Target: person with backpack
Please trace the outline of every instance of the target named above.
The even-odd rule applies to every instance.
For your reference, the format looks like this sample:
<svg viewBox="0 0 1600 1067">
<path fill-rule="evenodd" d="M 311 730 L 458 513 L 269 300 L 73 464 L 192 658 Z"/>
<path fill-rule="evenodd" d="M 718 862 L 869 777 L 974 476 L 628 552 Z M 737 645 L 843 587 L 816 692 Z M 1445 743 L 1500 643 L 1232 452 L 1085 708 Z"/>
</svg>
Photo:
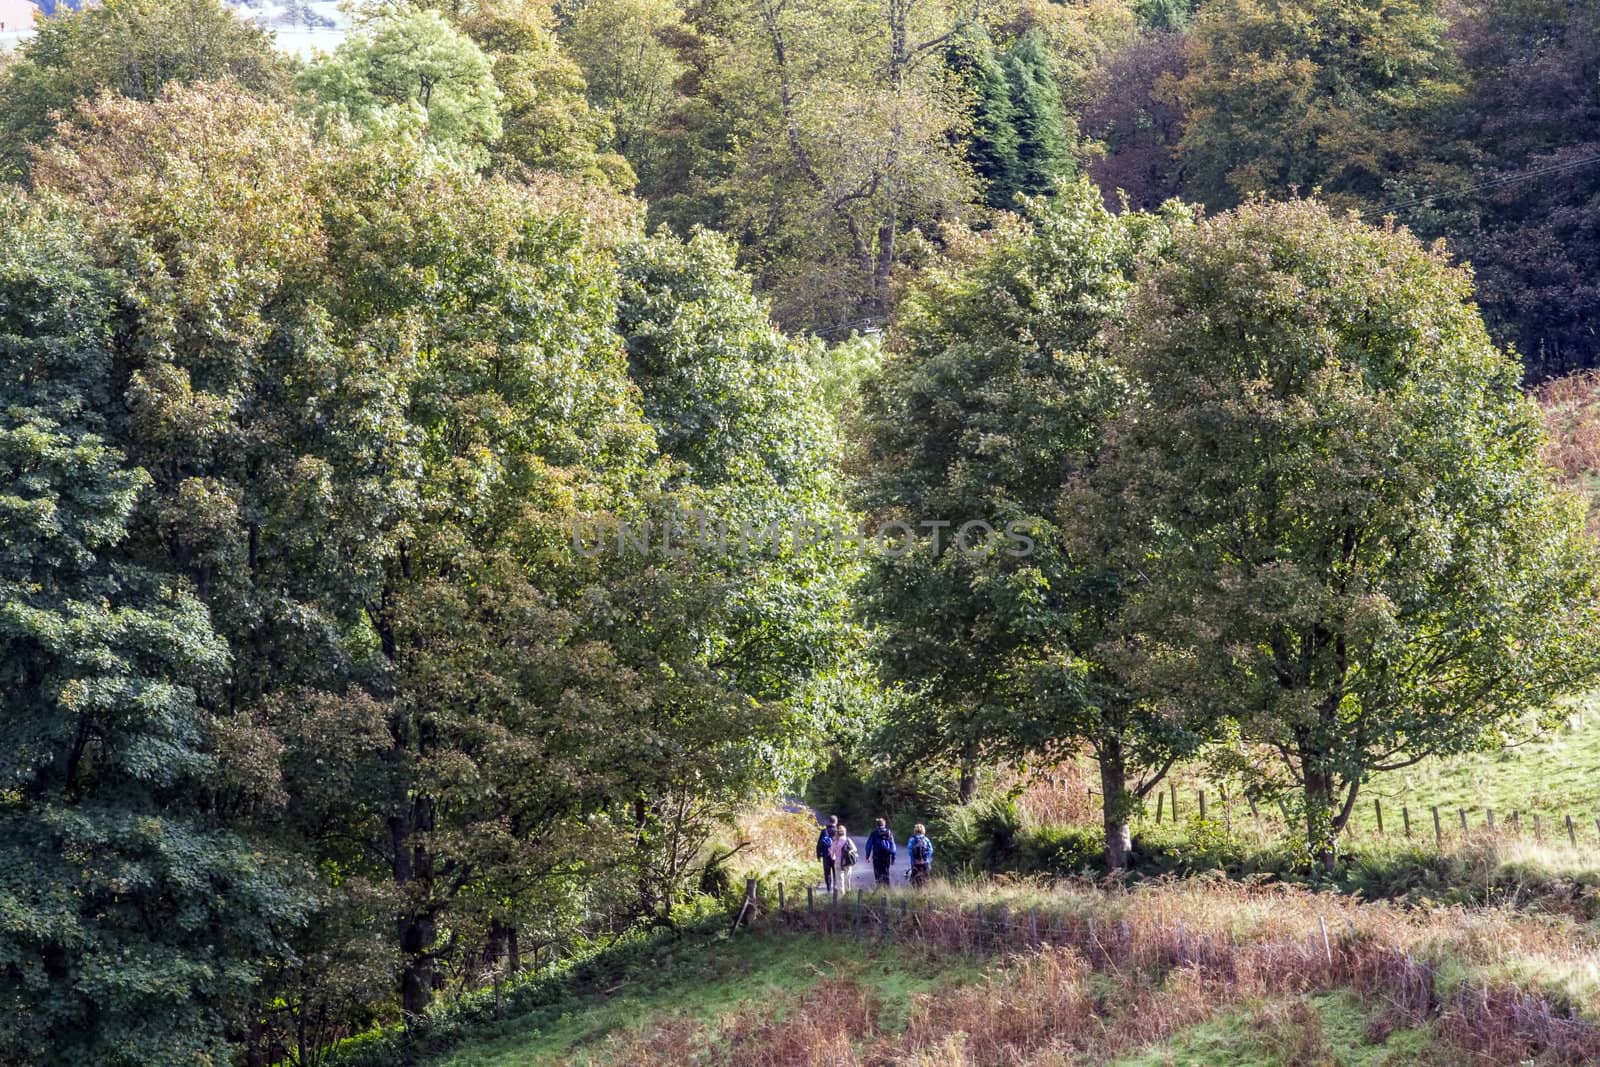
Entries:
<svg viewBox="0 0 1600 1067">
<path fill-rule="evenodd" d="M 931 871 L 931 863 L 933 855 L 933 846 L 926 833 L 925 826 L 919 823 L 915 825 L 913 833 L 906 843 L 908 855 L 911 863 L 909 878 L 912 885 L 920 886 L 925 883 Z"/>
<path fill-rule="evenodd" d="M 896 860 L 896 847 L 892 833 L 888 828 L 885 819 L 877 818 L 875 827 L 867 839 L 866 856 L 873 866 L 876 886 L 887 888 L 890 884 L 889 869 Z"/>
<path fill-rule="evenodd" d="M 823 870 L 823 886 L 826 892 L 832 892 L 835 884 L 834 833 L 838 828 L 836 816 L 830 818 L 829 823 L 821 826 L 816 845 L 816 856 L 821 862 Z"/>
<path fill-rule="evenodd" d="M 853 886 L 853 869 L 859 857 L 858 850 L 850 837 L 846 826 L 841 823 L 834 834 L 832 847 L 835 870 L 835 884 L 842 893 L 849 893 Z"/>
</svg>

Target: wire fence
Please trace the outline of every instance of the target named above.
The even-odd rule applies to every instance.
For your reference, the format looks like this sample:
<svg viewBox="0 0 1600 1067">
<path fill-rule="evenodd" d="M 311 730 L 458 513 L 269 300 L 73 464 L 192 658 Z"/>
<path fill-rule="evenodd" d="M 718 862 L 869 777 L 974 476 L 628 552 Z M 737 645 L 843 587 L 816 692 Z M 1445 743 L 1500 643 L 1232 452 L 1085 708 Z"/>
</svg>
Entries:
<svg viewBox="0 0 1600 1067">
<path fill-rule="evenodd" d="M 1352 837 L 1390 838 L 1432 843 L 1442 849 L 1447 841 L 1462 841 L 1484 833 L 1531 839 L 1539 845 L 1566 845 L 1574 849 L 1600 847 L 1600 817 L 1567 813 L 1547 818 L 1539 812 L 1502 811 L 1498 817 L 1494 809 L 1482 803 L 1469 808 L 1445 805 L 1418 806 L 1415 810 L 1407 803 L 1385 805 L 1383 797 L 1373 797 L 1369 805 L 1353 806 L 1343 832 Z M 1241 800 L 1248 811 L 1239 811 L 1241 798 L 1220 790 L 1220 810 L 1209 804 L 1207 790 L 1195 790 L 1193 811 L 1203 823 L 1214 818 L 1230 832 L 1248 826 L 1269 833 L 1286 833 L 1296 824 L 1287 811 L 1264 810 L 1255 798 L 1246 794 Z M 1178 790 L 1175 783 L 1157 794 L 1156 807 L 1138 821 L 1157 826 L 1180 823 Z"/>
</svg>

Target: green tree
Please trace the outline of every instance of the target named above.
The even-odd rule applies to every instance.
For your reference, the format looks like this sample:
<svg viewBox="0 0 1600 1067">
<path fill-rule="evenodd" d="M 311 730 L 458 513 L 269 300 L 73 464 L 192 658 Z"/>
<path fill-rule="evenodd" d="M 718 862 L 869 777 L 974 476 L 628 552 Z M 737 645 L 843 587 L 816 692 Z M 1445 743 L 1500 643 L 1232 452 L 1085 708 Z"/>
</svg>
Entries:
<svg viewBox="0 0 1600 1067">
<path fill-rule="evenodd" d="M 1012 208 L 1023 181 L 1020 140 L 1010 82 L 986 30 L 980 24 L 970 24 L 961 29 L 947 50 L 947 64 L 968 96 L 970 123 L 964 139 L 965 155 L 976 177 L 982 182 L 985 202 L 991 207 L 1004 210 Z"/>
<path fill-rule="evenodd" d="M 547 0 L 498 0 L 491 2 L 446 5 L 446 14 L 483 49 L 492 61 L 495 80 L 502 94 L 504 135 L 491 155 L 497 170 L 517 176 L 526 168 L 551 171 L 623 192 L 633 187 L 637 177 L 626 159 L 613 149 L 614 129 L 606 114 L 588 106 L 583 71 L 563 49 L 555 31 L 555 20 Z"/>
<path fill-rule="evenodd" d="M 283 952 L 279 934 L 305 905 L 240 837 L 216 825 L 202 798 L 219 783 L 207 716 L 194 687 L 227 671 L 228 651 L 185 581 L 129 558 L 129 524 L 150 479 L 104 438 L 103 404 L 112 386 L 109 279 L 88 260 L 82 235 L 66 217 L 33 207 L 11 192 L 0 203 L 0 520 L 0 904 L 7 918 L 0 933 L 0 1054 L 10 1061 L 176 1064 L 228 1057 L 230 1035 L 266 962 Z"/>
<path fill-rule="evenodd" d="M 215 0 L 109 0 L 77 10 L 62 9 L 40 22 L 38 33 L 22 47 L 19 59 L 0 70 L 0 178 L 16 178 L 26 173 L 28 146 L 48 142 L 59 112 L 69 112 L 76 102 L 108 91 L 141 100 L 153 100 L 167 83 L 230 79 L 251 91 L 274 95 L 286 86 L 286 67 L 266 33 Z"/>
<path fill-rule="evenodd" d="M 1254 202 L 1177 236 L 1164 264 L 1142 277 L 1116 351 L 1138 383 L 1142 402 L 1125 410 L 1105 479 L 1125 517 L 1134 559 L 1151 579 L 1139 615 L 1151 637 L 1151 677 L 1166 677 L 1175 701 L 1235 718 L 1247 736 L 1279 754 L 1302 794 L 1309 853 L 1329 868 L 1361 786 L 1371 775 L 1502 738 L 1528 715 L 1548 714 L 1559 697 L 1592 684 L 1596 668 L 1596 554 L 1584 535 L 1582 502 L 1555 492 L 1539 452 L 1543 440 L 1538 410 L 1518 392 L 1519 365 L 1491 344 L 1471 298 L 1471 278 L 1401 230 L 1375 229 L 1301 199 L 1281 204 Z"/>
<path fill-rule="evenodd" d="M 1180 86 L 1180 98 L 1189 115 L 1181 146 L 1188 170 L 1186 194 L 1219 210 L 1254 192 L 1277 196 L 1297 187 L 1303 194 L 1317 188 L 1338 199 L 1367 204 L 1379 203 L 1388 180 L 1407 173 L 1425 153 L 1429 131 L 1460 92 L 1460 75 L 1447 35 L 1448 23 L 1440 0 L 1220 0 L 1202 5 L 1189 37 L 1188 72 Z"/>
<path fill-rule="evenodd" d="M 681 105 L 678 83 L 688 69 L 674 44 L 693 32 L 685 24 L 676 0 L 589 0 L 577 6 L 562 39 L 582 69 L 591 103 L 612 122 L 615 146 L 647 185 L 656 175 L 667 147 L 658 137 L 666 121 Z"/>
<path fill-rule="evenodd" d="M 1105 652 L 1125 638 L 1119 622 L 1134 572 L 1104 566 L 1097 554 L 1076 552 L 1060 515 L 1062 494 L 1096 467 L 1103 422 L 1128 403 L 1129 382 L 1102 342 L 1103 331 L 1119 323 L 1137 261 L 1165 240 L 1168 222 L 1143 214 L 1110 215 L 1092 185 L 1062 186 L 1059 203 L 1034 202 L 1031 222 L 970 267 L 931 274 L 903 305 L 900 345 L 869 390 L 866 418 L 867 503 L 875 517 L 919 526 L 916 551 L 876 559 L 861 599 L 880 636 L 879 657 L 888 680 L 918 691 L 894 729 L 909 756 L 953 758 L 966 771 L 962 799 L 968 799 L 971 766 L 986 755 L 1024 759 L 1085 745 L 1100 762 L 1105 797 L 1107 858 L 1114 869 L 1127 865 L 1131 811 L 1195 737 L 1180 723 L 1164 722 Z"/>
<path fill-rule="evenodd" d="M 1072 172 L 1071 141 L 1051 55 L 1043 34 L 1030 29 L 1005 52 L 1005 71 L 1010 90 L 1016 132 L 1019 167 L 1018 189 L 1025 196 L 1039 196 L 1051 193 L 1060 179 Z"/>
<path fill-rule="evenodd" d="M 346 123 L 363 130 L 380 131 L 417 123 L 426 142 L 463 151 L 478 162 L 486 162 L 489 150 L 502 136 L 501 110 L 503 95 L 495 81 L 491 61 L 469 37 L 454 28 L 438 12 L 424 10 L 382 15 L 342 43 L 332 55 L 320 59 L 296 75 L 295 87 L 306 98 L 308 110 L 322 123 Z"/>
<path fill-rule="evenodd" d="M 903 254 L 902 239 L 908 230 L 952 212 L 972 199 L 971 178 L 954 135 L 963 121 L 959 101 L 948 92 L 939 62 L 956 24 L 955 11 L 941 0 L 899 0 L 875 9 L 833 0 L 759 0 L 733 13 L 709 80 L 725 112 L 720 129 L 733 155 L 716 190 L 726 206 L 719 227 L 740 234 L 746 257 L 766 290 L 775 294 L 775 313 L 782 324 L 843 332 L 864 321 L 881 321 L 889 309 L 891 277 Z"/>
</svg>

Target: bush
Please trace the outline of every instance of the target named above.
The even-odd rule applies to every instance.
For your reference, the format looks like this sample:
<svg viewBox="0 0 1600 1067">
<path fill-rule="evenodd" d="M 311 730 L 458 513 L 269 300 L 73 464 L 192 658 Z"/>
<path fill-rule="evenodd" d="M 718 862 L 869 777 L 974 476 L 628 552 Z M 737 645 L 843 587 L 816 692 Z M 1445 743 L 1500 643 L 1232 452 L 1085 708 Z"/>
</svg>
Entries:
<svg viewBox="0 0 1600 1067">
<path fill-rule="evenodd" d="M 1023 852 L 1027 862 L 1023 869 L 1059 875 L 1094 873 L 1104 869 L 1105 859 L 1103 833 L 1086 828 L 1071 826 L 1036 826 L 1028 832 Z"/>
</svg>

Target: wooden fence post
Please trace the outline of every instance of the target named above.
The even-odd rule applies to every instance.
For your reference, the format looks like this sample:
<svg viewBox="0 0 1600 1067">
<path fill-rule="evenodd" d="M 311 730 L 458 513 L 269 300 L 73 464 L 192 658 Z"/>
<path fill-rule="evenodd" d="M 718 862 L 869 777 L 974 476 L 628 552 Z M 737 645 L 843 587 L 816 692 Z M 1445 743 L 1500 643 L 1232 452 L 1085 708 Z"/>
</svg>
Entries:
<svg viewBox="0 0 1600 1067">
<path fill-rule="evenodd" d="M 1495 819 L 1492 809 L 1486 809 L 1487 821 L 1487 827 L 1492 833 L 1495 829 Z"/>
<path fill-rule="evenodd" d="M 1541 816 L 1537 813 L 1533 813 L 1533 825 L 1536 842 L 1542 843 L 1542 829 Z"/>
<path fill-rule="evenodd" d="M 1442 829 L 1438 806 L 1432 806 L 1432 815 L 1436 838 L 1436 847 L 1442 847 Z"/>
<path fill-rule="evenodd" d="M 1565 817 L 1565 822 L 1570 842 L 1572 847 L 1576 848 L 1577 844 L 1574 824 L 1571 815 L 1568 813 Z"/>
<path fill-rule="evenodd" d="M 785 884 L 780 881 L 778 885 L 778 910 L 781 916 L 785 909 Z"/>
<path fill-rule="evenodd" d="M 1199 818 L 1202 822 L 1207 818 L 1207 808 L 1205 794 L 1204 790 L 1197 790 Z"/>
<path fill-rule="evenodd" d="M 1402 812 L 1405 837 L 1409 840 L 1412 836 L 1411 825 L 1408 806 L 1402 805 Z"/>
<path fill-rule="evenodd" d="M 1157 825 L 1161 824 L 1166 795 L 1164 791 L 1158 793 L 1158 803 L 1155 820 Z"/>
<path fill-rule="evenodd" d="M 806 889 L 807 911 L 808 915 L 812 915 L 815 911 L 814 896 L 814 887 L 808 885 Z"/>
<path fill-rule="evenodd" d="M 1374 806 L 1377 831 L 1381 838 L 1384 832 L 1381 799 L 1375 796 L 1373 802 Z"/>
<path fill-rule="evenodd" d="M 1461 827 L 1464 836 L 1468 831 L 1467 817 L 1464 809 L 1458 809 L 1458 813 Z"/>
<path fill-rule="evenodd" d="M 1177 791 L 1175 781 L 1169 780 L 1170 804 L 1171 819 L 1175 824 L 1178 819 L 1178 812 Z M 1597 820 L 1597 826 L 1600 826 L 1600 820 Z"/>
<path fill-rule="evenodd" d="M 1510 818 L 1510 822 L 1513 834 L 1520 834 L 1520 813 L 1514 810 Z"/>
</svg>

